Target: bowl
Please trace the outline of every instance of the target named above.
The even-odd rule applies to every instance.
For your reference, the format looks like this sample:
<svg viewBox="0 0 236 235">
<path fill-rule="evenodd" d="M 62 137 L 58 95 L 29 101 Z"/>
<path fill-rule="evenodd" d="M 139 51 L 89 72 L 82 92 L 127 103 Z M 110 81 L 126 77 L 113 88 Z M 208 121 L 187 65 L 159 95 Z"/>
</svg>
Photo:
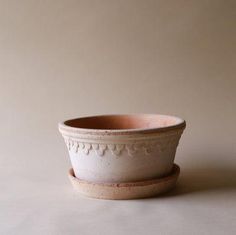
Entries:
<svg viewBox="0 0 236 235">
<path fill-rule="evenodd" d="M 154 179 L 166 176 L 172 171 L 176 150 L 181 136 L 186 125 L 184 120 L 174 116 L 155 114 L 136 114 L 134 115 L 107 115 L 84 117 L 69 120 L 59 123 L 59 130 L 63 137 L 67 146 L 72 166 L 76 178 L 96 183 L 115 183 L 140 181 Z"/>
</svg>

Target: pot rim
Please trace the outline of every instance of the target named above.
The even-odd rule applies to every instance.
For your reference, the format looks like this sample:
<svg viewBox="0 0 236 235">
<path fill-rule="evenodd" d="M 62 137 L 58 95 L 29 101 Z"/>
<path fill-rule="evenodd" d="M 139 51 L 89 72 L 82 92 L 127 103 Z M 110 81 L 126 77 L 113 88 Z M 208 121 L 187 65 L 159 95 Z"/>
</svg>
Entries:
<svg viewBox="0 0 236 235">
<path fill-rule="evenodd" d="M 186 124 L 185 120 L 176 116 L 171 115 L 157 114 L 106 114 L 104 115 L 100 115 L 84 116 L 77 118 L 69 119 L 58 123 L 58 127 L 60 132 L 62 133 L 85 134 L 106 136 L 117 135 L 141 134 L 156 133 L 166 132 L 178 130 L 184 130 L 186 126 Z M 97 118 L 108 117 L 137 117 L 141 118 L 150 117 L 160 117 L 170 119 L 170 118 L 175 120 L 175 124 L 168 125 L 161 127 L 139 128 L 117 129 L 102 129 L 88 128 L 74 127 L 67 124 L 68 122 L 72 122 L 77 120 L 81 120 L 87 118 Z"/>
</svg>

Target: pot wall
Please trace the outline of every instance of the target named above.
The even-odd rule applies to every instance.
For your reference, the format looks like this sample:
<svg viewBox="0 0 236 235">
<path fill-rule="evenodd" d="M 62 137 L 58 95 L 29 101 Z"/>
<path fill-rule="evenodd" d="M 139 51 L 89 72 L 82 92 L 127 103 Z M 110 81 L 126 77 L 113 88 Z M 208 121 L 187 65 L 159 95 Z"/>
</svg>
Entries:
<svg viewBox="0 0 236 235">
<path fill-rule="evenodd" d="M 183 129 L 177 129 L 171 131 L 159 133 L 145 134 L 136 133 L 131 135 L 121 136 L 117 135 L 113 136 L 105 136 L 82 135 L 61 131 L 66 143 L 69 152 L 70 158 L 76 177 L 85 180 L 93 182 L 126 182 L 150 179 L 160 177 L 168 174 L 171 170 L 174 162 L 175 154 Z"/>
</svg>

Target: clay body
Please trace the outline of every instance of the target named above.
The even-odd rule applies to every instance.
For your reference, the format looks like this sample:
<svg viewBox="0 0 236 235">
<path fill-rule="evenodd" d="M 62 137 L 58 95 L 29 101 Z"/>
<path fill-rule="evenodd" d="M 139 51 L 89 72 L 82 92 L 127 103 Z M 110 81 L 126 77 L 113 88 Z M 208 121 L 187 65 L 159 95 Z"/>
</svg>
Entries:
<svg viewBox="0 0 236 235">
<path fill-rule="evenodd" d="M 141 114 L 139 115 L 109 115 L 89 117 L 74 119 L 59 123 L 59 129 L 65 141 L 69 154 L 75 176 L 80 179 L 92 182 L 107 182 L 111 183 L 128 182 L 147 180 L 162 177 L 168 175 L 172 169 L 176 151 L 181 135 L 185 127 L 185 121 L 180 118 L 172 116 L 153 114 Z"/>
</svg>

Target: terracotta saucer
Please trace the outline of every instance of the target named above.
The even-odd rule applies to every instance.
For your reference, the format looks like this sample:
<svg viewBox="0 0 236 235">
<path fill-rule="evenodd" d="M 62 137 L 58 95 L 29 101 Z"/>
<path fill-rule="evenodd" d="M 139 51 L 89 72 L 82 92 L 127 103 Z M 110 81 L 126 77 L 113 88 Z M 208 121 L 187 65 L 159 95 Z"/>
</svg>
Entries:
<svg viewBox="0 0 236 235">
<path fill-rule="evenodd" d="M 94 198 L 103 199 L 109 199 L 118 200 L 143 198 L 152 197 L 159 195 L 168 191 L 174 187 L 178 178 L 180 171 L 180 167 L 174 163 L 172 172 L 169 175 L 162 178 L 155 179 L 143 181 L 134 182 L 118 183 L 94 183 L 79 179 L 74 176 L 74 172 L 72 168 L 69 171 L 69 178 L 73 186 L 76 190 L 78 192 L 85 196 Z"/>
</svg>

